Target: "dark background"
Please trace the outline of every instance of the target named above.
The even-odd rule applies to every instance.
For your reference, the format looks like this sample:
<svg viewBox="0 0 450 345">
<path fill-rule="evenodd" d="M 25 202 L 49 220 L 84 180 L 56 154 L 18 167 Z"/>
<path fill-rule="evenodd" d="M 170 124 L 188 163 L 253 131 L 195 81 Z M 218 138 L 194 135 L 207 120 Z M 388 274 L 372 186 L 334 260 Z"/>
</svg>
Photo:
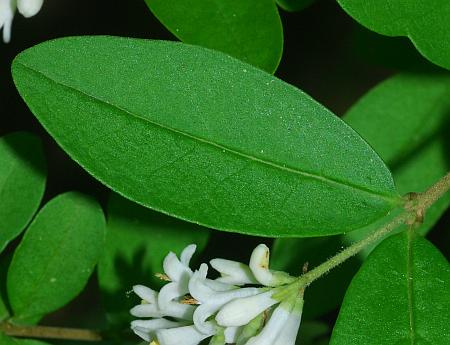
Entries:
<svg viewBox="0 0 450 345">
<path fill-rule="evenodd" d="M 300 88 L 340 116 L 365 92 L 380 81 L 400 70 L 427 71 L 433 67 L 417 53 L 406 38 L 387 38 L 368 31 L 360 26 L 344 13 L 334 1 L 321 0 L 301 12 L 288 13 L 281 10 L 285 40 L 283 57 L 276 76 Z M 45 40 L 64 36 L 102 34 L 155 39 L 176 40 L 149 11 L 143 0 L 132 1 L 82 0 L 46 0 L 40 14 L 27 20 L 17 13 L 13 23 L 11 44 L 0 43 L 0 135 L 17 130 L 28 130 L 37 134 L 43 139 L 48 163 L 48 180 L 45 201 L 62 192 L 74 189 L 93 195 L 104 205 L 109 191 L 85 172 L 64 153 L 42 128 L 29 111 L 15 89 L 10 76 L 10 64 L 15 55 L 25 49 Z M 80 325 L 89 323 L 99 309 L 95 278 L 92 278 L 87 291 L 62 311 L 44 321 L 51 324 Z M 250 250 L 261 239 L 215 232 L 210 247 L 216 257 L 228 252 L 231 248 L 237 259 L 247 260 Z M 449 257 L 450 236 L 448 230 L 450 219 L 448 211 L 428 237 Z M 324 318 L 332 322 L 337 313 L 332 313 Z M 18 240 L 7 248 L 11 253 Z M 85 318 L 83 322 L 73 320 L 81 317 Z M 209 251 L 206 256 L 212 255 Z"/>
</svg>

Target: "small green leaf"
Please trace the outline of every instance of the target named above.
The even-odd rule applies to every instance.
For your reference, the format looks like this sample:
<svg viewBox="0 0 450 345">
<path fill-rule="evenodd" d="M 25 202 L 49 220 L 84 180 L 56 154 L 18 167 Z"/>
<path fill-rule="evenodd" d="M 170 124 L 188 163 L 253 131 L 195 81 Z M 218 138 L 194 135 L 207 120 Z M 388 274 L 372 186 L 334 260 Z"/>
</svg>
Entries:
<svg viewBox="0 0 450 345">
<path fill-rule="evenodd" d="M 26 132 L 16 132 L 0 138 L 0 248 L 0 252 L 5 248 L 9 241 L 15 238 L 27 225 L 38 208 L 44 193 L 46 177 L 46 165 L 41 142 L 38 137 Z"/>
<path fill-rule="evenodd" d="M 395 1 L 363 0 L 338 0 L 338 2 L 346 12 L 361 24 L 378 33 L 389 36 L 408 36 L 419 51 L 427 58 L 434 63 L 445 68 L 450 69 L 450 46 L 448 43 L 450 39 L 449 21 L 450 15 L 450 3 L 446 0 L 429 0 L 425 1 L 421 0 Z"/>
<path fill-rule="evenodd" d="M 422 344 L 445 345 L 449 344 L 450 332 L 450 267 L 444 256 L 429 242 L 422 237 L 407 232 L 403 232 L 385 240 L 371 253 L 358 273 L 354 278 L 347 292 L 332 335 L 331 345 L 396 344 Z"/>
<path fill-rule="evenodd" d="M 0 344 L 3 345 L 49 345 L 48 343 L 36 340 L 16 338 L 10 337 L 0 332 Z"/>
<path fill-rule="evenodd" d="M 7 281 L 8 296 L 15 319 L 24 319 L 49 313 L 63 306 L 72 299 L 83 289 L 99 258 L 104 245 L 105 235 L 105 223 L 102 210 L 96 201 L 79 193 L 69 192 L 58 196 L 47 203 L 37 215 L 26 232 L 22 241 L 15 252 L 8 272 Z"/>
<path fill-rule="evenodd" d="M 197 252 L 201 252 L 207 242 L 209 235 L 209 231 L 198 226 L 169 217 L 145 208 L 127 200 L 114 193 L 109 200 L 107 218 L 107 237 L 105 250 L 99 264 L 98 271 L 99 282 L 108 316 L 113 324 L 129 323 L 131 319 L 129 311 L 136 302 L 134 298 L 126 298 L 127 292 L 131 290 L 133 285 L 140 284 L 156 288 L 161 286 L 161 281 L 155 277 L 155 273 L 163 273 L 162 266 L 163 258 L 171 251 L 178 254 L 188 245 L 192 243 L 197 244 Z"/>
<path fill-rule="evenodd" d="M 277 4 L 283 9 L 290 12 L 293 12 L 302 10 L 314 3 L 317 0 L 276 0 Z"/>
<path fill-rule="evenodd" d="M 308 236 L 340 233 L 358 228 L 382 217 L 400 202 L 389 171 L 373 150 L 353 131 L 338 118 L 301 91 L 264 72 L 221 53 L 179 43 L 98 36 L 60 39 L 43 43 L 20 54 L 13 63 L 13 76 L 19 91 L 32 111 L 63 148 L 90 173 L 119 193 L 143 205 L 179 218 L 222 230 L 267 236 Z"/>
<path fill-rule="evenodd" d="M 197 45 L 223 52 L 262 69 L 272 74 L 276 70 L 281 58 L 283 47 L 283 33 L 281 20 L 274 0 L 210 0 L 206 3 L 202 0 L 145 0 L 148 6 L 155 16 L 178 38 L 183 42 Z"/>
</svg>

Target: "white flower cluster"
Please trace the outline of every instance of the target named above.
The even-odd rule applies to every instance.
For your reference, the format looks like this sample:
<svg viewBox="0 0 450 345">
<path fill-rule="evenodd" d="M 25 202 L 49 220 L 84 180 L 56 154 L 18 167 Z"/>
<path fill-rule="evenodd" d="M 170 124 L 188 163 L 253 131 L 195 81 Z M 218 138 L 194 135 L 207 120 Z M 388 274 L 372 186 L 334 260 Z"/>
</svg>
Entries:
<svg viewBox="0 0 450 345">
<path fill-rule="evenodd" d="M 15 12 L 17 8 L 22 15 L 27 18 L 31 17 L 37 14 L 40 10 L 43 4 L 43 0 L 0 0 L 0 29 L 4 28 L 3 29 L 3 40 L 6 44 L 10 41 L 11 37 L 11 28 Z"/>
<path fill-rule="evenodd" d="M 269 248 L 262 244 L 253 249 L 249 265 L 224 259 L 213 259 L 210 263 L 222 276 L 214 280 L 207 278 L 208 265 L 202 264 L 196 272 L 191 270 L 189 263 L 196 249 L 196 245 L 189 245 L 184 249 L 179 258 L 172 252 L 165 257 L 163 264 L 165 274 L 170 281 L 161 289 L 159 293 L 143 285 L 137 285 L 133 287 L 134 292 L 142 299 L 142 303 L 131 309 L 131 314 L 136 317 L 151 319 L 133 321 L 130 326 L 136 334 L 153 345 L 196 345 L 205 339 L 211 337 L 210 345 L 234 344 L 241 345 L 294 345 L 300 324 L 303 302 L 303 293 L 294 287 L 295 278 L 283 272 L 269 270 Z"/>
</svg>

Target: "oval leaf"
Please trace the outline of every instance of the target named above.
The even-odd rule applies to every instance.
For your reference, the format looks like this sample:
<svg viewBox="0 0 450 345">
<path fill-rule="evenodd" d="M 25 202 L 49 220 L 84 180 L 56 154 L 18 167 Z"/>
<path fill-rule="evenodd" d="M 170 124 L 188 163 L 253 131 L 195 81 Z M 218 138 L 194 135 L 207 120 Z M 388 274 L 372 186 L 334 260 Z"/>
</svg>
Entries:
<svg viewBox="0 0 450 345">
<path fill-rule="evenodd" d="M 83 37 L 50 41 L 30 49 L 19 55 L 13 65 L 13 74 L 16 85 L 32 111 L 65 150 L 89 172 L 116 191 L 137 202 L 162 212 L 218 229 L 267 236 L 307 236 L 340 233 L 357 228 L 383 216 L 400 202 L 390 172 L 378 156 L 356 133 L 330 112 L 301 91 L 264 72 L 218 52 L 179 43 L 105 37 Z"/>
<path fill-rule="evenodd" d="M 15 319 L 23 319 L 46 314 L 63 306 L 76 296 L 83 289 L 99 258 L 104 245 L 105 231 L 105 223 L 102 208 L 91 198 L 76 192 L 69 192 L 56 197 L 46 204 L 33 221 L 26 232 L 23 239 L 15 252 L 8 272 L 7 281 L 8 296 Z"/>
<path fill-rule="evenodd" d="M 276 70 L 281 58 L 283 47 L 283 34 L 282 25 L 275 2 L 271 0 L 210 0 L 206 3 L 202 0 L 145 0 L 148 6 L 155 16 L 178 38 L 183 42 L 197 45 L 221 51 L 262 69 L 272 73 Z"/>
<path fill-rule="evenodd" d="M 161 287 L 161 280 L 155 277 L 155 273 L 162 273 L 162 265 L 164 257 L 170 252 L 179 253 L 188 245 L 192 243 L 197 244 L 197 253 L 201 252 L 207 243 L 209 233 L 207 229 L 160 214 L 136 204 L 114 193 L 109 200 L 107 215 L 107 237 L 105 249 L 98 267 L 98 276 L 104 302 L 110 321 L 114 324 L 129 324 L 133 318 L 128 312 L 135 303 L 134 299 L 125 298 L 127 293 L 135 284 L 142 284 L 156 288 Z"/>
<path fill-rule="evenodd" d="M 17 132 L 0 137 L 0 248 L 0 253 L 10 241 L 20 234 L 29 222 L 39 206 L 45 190 L 46 174 L 46 165 L 41 142 L 38 137 L 26 132 Z"/>
<path fill-rule="evenodd" d="M 421 237 L 405 232 L 386 239 L 371 253 L 358 273 L 354 278 L 346 294 L 338 319 L 334 328 L 330 345 L 365 344 L 423 344 L 444 345 L 448 344 L 450 333 L 450 267 L 444 256 L 429 242 Z"/>
<path fill-rule="evenodd" d="M 361 24 L 378 33 L 389 36 L 408 36 L 421 54 L 434 63 L 445 68 L 450 69 L 450 46 L 448 43 L 450 39 L 449 21 L 450 15 L 450 3 L 446 0 L 429 0 L 425 1 L 421 0 L 395 1 L 363 0 L 338 0 L 338 2 L 346 12 Z"/>
</svg>

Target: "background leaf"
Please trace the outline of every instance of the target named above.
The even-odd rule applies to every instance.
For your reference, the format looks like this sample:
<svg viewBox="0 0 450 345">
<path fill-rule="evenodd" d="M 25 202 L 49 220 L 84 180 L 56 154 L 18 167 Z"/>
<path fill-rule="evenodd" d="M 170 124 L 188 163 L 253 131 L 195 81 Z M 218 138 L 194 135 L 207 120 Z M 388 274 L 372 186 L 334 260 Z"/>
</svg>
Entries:
<svg viewBox="0 0 450 345">
<path fill-rule="evenodd" d="M 9 313 L 6 307 L 2 297 L 0 293 L 0 321 L 4 320 L 5 319 L 9 316 Z"/>
<path fill-rule="evenodd" d="M 197 45 L 221 51 L 262 69 L 272 73 L 276 70 L 281 58 L 283 47 L 283 35 L 282 24 L 274 0 L 210 0 L 206 3 L 202 0 L 144 0 L 155 16 L 178 38 L 183 42 Z"/>
<path fill-rule="evenodd" d="M 133 285 L 141 284 L 155 288 L 161 287 L 161 281 L 155 277 L 155 273 L 163 273 L 162 266 L 163 258 L 171 251 L 178 254 L 188 245 L 192 243 L 197 244 L 197 253 L 201 252 L 207 243 L 209 233 L 207 229 L 163 215 L 138 205 L 114 193 L 109 200 L 107 215 L 107 238 L 105 250 L 99 264 L 98 273 L 99 282 L 103 297 L 105 307 L 112 325 L 123 324 L 128 325 L 132 318 L 128 311 L 136 304 L 135 298 L 126 298 Z"/>
<path fill-rule="evenodd" d="M 16 58 L 13 67 L 14 80 L 20 92 L 33 112 L 64 149 L 89 172 L 116 191 L 139 203 L 174 216 L 218 229 L 267 236 L 308 236 L 340 233 L 358 228 L 383 216 L 400 202 L 389 171 L 370 147 L 360 137 L 329 111 L 305 94 L 270 75 L 218 52 L 177 43 L 106 37 L 83 37 L 50 41 L 25 51 Z"/>
<path fill-rule="evenodd" d="M 293 12 L 302 10 L 309 6 L 317 0 L 276 0 L 277 4 L 286 11 Z"/>
<path fill-rule="evenodd" d="M 0 252 L 5 248 L 9 241 L 15 238 L 26 226 L 38 208 L 44 193 L 46 177 L 46 165 L 41 142 L 38 137 L 26 132 L 17 132 L 0 137 L 0 248 Z"/>
<path fill-rule="evenodd" d="M 352 282 L 346 294 L 339 316 L 332 334 L 331 345 L 364 344 L 424 344 L 443 345 L 448 344 L 448 336 L 450 332 L 450 316 L 448 312 L 450 308 L 450 266 L 442 254 L 430 243 L 421 237 L 405 232 L 386 239 L 371 253 Z"/>
<path fill-rule="evenodd" d="M 405 36 L 409 37 L 419 51 L 427 58 L 434 63 L 445 68 L 450 69 L 450 46 L 448 43 L 450 40 L 449 20 L 450 16 L 450 3 L 445 0 L 410 0 L 402 2 L 390 2 L 374 0 L 338 0 L 338 2 L 346 12 L 361 24 L 378 33 L 389 36 Z"/>
<path fill-rule="evenodd" d="M 22 241 L 15 252 L 7 275 L 7 286 L 9 301 L 12 308 L 14 318 L 19 320 L 46 314 L 63 306 L 73 298 L 83 289 L 99 258 L 104 245 L 105 229 L 104 217 L 100 206 L 91 198 L 76 192 L 70 192 L 58 196 L 46 204 L 33 221 L 26 232 Z"/>
</svg>

